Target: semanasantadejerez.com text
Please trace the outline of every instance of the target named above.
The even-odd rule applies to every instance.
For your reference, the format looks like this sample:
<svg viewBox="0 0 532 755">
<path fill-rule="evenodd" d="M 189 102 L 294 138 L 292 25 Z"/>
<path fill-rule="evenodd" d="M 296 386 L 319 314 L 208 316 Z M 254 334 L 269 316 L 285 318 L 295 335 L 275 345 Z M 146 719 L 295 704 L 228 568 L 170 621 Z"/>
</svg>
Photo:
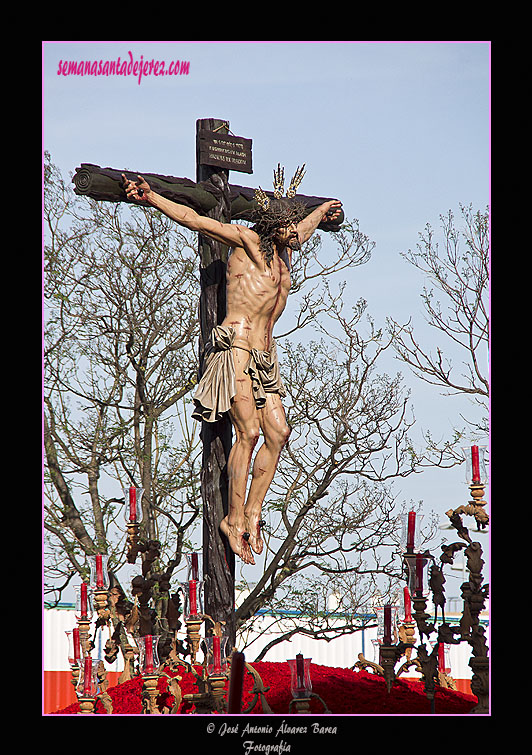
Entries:
<svg viewBox="0 0 532 755">
<path fill-rule="evenodd" d="M 144 60 L 143 55 L 140 56 L 140 60 L 136 60 L 130 50 L 127 58 L 122 60 L 120 56 L 116 60 L 72 61 L 59 60 L 57 76 L 132 76 L 138 79 L 139 85 L 143 77 L 154 76 L 177 76 L 188 75 L 190 71 L 190 61 L 176 60 L 169 63 L 152 59 Z"/>
</svg>

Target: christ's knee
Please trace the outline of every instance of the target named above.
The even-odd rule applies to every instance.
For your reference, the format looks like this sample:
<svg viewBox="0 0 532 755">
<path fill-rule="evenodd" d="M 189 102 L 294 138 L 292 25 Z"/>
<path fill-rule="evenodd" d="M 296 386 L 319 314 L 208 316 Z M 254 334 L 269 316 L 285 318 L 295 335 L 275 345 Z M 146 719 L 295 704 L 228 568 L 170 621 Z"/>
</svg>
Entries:
<svg viewBox="0 0 532 755">
<path fill-rule="evenodd" d="M 286 424 L 277 427 L 267 435 L 266 442 L 272 449 L 280 453 L 281 451 L 287 444 L 291 433 L 291 428 Z"/>
<path fill-rule="evenodd" d="M 281 446 L 283 449 L 285 445 L 286 446 L 289 440 L 291 433 L 291 428 L 286 423 L 280 430 L 280 434 L 279 432 Z"/>
<path fill-rule="evenodd" d="M 252 452 L 257 444 L 260 437 L 260 428 L 258 424 L 256 426 L 252 425 L 238 432 L 237 437 L 237 442 L 247 449 L 248 449 Z"/>
<path fill-rule="evenodd" d="M 229 457 L 228 470 L 229 478 L 233 485 L 245 485 L 251 464 L 253 453 L 260 436 L 260 427 L 252 425 L 245 429 L 239 429 L 236 433 L 236 439 Z M 240 491 L 240 497 L 244 496 L 244 491 Z"/>
</svg>

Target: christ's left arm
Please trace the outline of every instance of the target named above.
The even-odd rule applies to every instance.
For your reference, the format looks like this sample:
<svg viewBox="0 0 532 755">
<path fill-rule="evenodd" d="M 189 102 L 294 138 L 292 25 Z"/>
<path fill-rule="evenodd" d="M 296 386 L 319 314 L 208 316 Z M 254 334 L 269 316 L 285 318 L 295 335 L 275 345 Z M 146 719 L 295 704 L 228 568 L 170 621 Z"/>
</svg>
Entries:
<svg viewBox="0 0 532 755">
<path fill-rule="evenodd" d="M 321 222 L 325 219 L 329 222 L 336 220 L 341 214 L 342 203 L 338 200 L 330 200 L 320 205 L 301 221 L 298 223 L 297 228 L 300 241 L 302 244 L 309 239 Z"/>
</svg>

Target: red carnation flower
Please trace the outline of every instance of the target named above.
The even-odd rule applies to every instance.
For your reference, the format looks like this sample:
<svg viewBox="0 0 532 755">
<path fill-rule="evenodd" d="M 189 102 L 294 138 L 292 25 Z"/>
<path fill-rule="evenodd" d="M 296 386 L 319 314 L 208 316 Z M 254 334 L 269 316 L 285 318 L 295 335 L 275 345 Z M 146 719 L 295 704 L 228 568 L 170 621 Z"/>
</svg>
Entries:
<svg viewBox="0 0 532 755">
<path fill-rule="evenodd" d="M 332 714 L 421 714 L 430 713 L 431 705 L 425 694 L 422 681 L 397 678 L 389 694 L 384 679 L 366 671 L 334 668 L 311 664 L 312 690 L 323 699 Z M 251 664 L 261 677 L 266 690 L 266 699 L 273 712 L 286 715 L 292 698 L 290 689 L 291 675 L 287 663 L 258 662 Z M 113 704 L 113 714 L 132 715 L 142 713 L 142 677 L 138 677 L 108 690 Z M 437 687 L 435 695 L 435 713 L 466 714 L 478 703 L 475 696 Z M 174 698 L 168 687 L 168 678 L 161 676 L 158 683 L 158 704 L 161 710 L 165 707 L 172 710 Z M 181 678 L 180 685 L 183 695 L 197 692 L 194 675 L 183 670 L 178 673 Z M 254 681 L 251 675 L 245 673 L 242 709 L 247 710 L 254 698 L 252 692 Z M 310 709 L 312 713 L 324 713 L 323 706 L 317 698 L 310 698 Z M 79 713 L 79 704 L 75 703 L 55 713 L 65 715 Z M 193 704 L 183 700 L 177 713 L 186 715 L 194 710 Z M 102 704 L 98 699 L 94 711 L 99 714 L 107 714 Z M 251 713 L 262 713 L 260 698 L 258 698 Z"/>
</svg>

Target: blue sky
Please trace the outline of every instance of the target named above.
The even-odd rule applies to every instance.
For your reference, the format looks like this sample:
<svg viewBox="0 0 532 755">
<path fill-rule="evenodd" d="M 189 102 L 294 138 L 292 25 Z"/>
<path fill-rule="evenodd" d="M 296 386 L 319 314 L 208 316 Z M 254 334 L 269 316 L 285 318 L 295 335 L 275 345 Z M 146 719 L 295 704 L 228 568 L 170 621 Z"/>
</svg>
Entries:
<svg viewBox="0 0 532 755">
<path fill-rule="evenodd" d="M 303 194 L 339 197 L 348 219 L 358 218 L 361 230 L 377 244 L 370 262 L 347 273 L 347 296 L 367 299 L 369 312 L 380 325 L 388 315 L 403 323 L 411 317 L 430 347 L 433 336 L 424 326 L 420 294 L 424 282 L 422 276 L 402 259 L 399 253 L 415 246 L 426 223 L 438 228 L 440 215 L 451 209 L 458 215 L 460 202 L 482 211 L 490 202 L 490 42 L 179 42 L 120 41 L 116 42 L 43 42 L 43 147 L 66 176 L 82 163 L 195 178 L 195 125 L 197 118 L 214 117 L 228 120 L 233 133 L 253 140 L 253 175 L 231 172 L 230 182 L 270 188 L 273 168 L 281 161 L 289 175 L 304 162 L 308 169 L 300 190 Z M 467 501 L 468 493 L 462 468 L 444 472 L 425 473 L 401 485 L 398 498 L 426 499 L 426 507 L 442 513 Z M 190 62 L 188 75 L 138 78 L 132 76 L 58 76 L 60 61 L 110 61 L 119 58 L 123 61 L 159 60 L 168 65 L 175 60 Z M 461 398 L 443 398 L 403 369 L 412 390 L 417 420 L 436 437 L 448 436 L 467 405 Z"/>
</svg>

